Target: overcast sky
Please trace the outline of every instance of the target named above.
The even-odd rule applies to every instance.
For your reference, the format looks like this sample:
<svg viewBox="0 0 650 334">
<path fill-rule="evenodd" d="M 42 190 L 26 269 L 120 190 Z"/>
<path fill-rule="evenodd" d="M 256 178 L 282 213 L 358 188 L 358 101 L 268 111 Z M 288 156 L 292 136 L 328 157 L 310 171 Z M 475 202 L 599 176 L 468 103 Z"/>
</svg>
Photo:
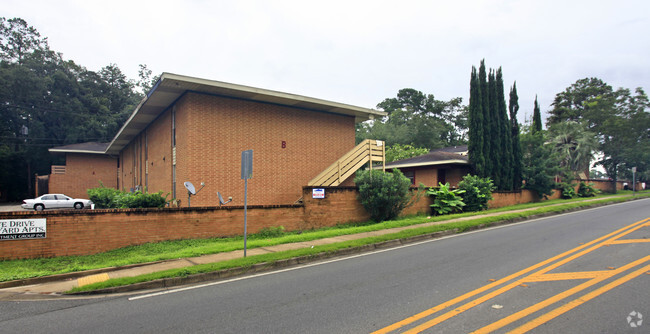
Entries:
<svg viewBox="0 0 650 334">
<path fill-rule="evenodd" d="M 23 18 L 49 40 L 51 48 L 90 70 L 96 71 L 111 63 L 116 63 L 129 78 L 137 79 L 138 64 L 145 64 L 156 74 L 168 72 L 286 92 L 371 108 L 403 88 L 414 88 L 443 100 L 459 96 L 468 104 L 470 71 L 484 58 L 488 68 L 503 67 L 506 94 L 516 79 L 520 103 L 519 120 L 531 119 L 534 97 L 538 95 L 542 112 L 546 112 L 555 95 L 582 77 L 597 77 L 615 87 L 650 89 L 650 1 L 557 0 L 519 1 L 496 0 L 486 1 L 381 1 L 330 0 L 326 1 L 216 1 L 198 0 L 176 1 L 83 1 L 61 0 L 52 1 L 2 0 L 1 16 Z"/>
</svg>

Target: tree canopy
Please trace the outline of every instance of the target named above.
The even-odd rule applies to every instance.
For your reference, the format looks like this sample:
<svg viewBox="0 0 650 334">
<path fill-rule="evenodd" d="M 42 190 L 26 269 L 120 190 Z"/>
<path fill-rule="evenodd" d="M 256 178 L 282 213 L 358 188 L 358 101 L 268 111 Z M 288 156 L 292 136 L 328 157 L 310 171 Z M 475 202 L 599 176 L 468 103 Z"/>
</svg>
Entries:
<svg viewBox="0 0 650 334">
<path fill-rule="evenodd" d="M 436 100 L 432 94 L 427 94 L 411 88 L 406 88 L 398 91 L 397 96 L 393 98 L 387 98 L 376 106 L 389 114 L 388 116 L 375 120 L 362 123 L 357 125 L 357 142 L 370 138 L 384 140 L 389 145 L 397 144 L 425 148 L 430 150 L 447 146 L 461 145 L 467 142 L 465 138 L 467 117 L 466 107 L 462 103 L 462 98 L 454 98 L 448 101 Z"/>
<path fill-rule="evenodd" d="M 0 200 L 19 200 L 32 195 L 33 174 L 49 174 L 50 165 L 63 163 L 62 157 L 53 156 L 46 150 L 52 147 L 83 142 L 107 142 L 111 140 L 143 96 L 136 88 L 134 81 L 128 79 L 116 64 L 109 64 L 97 72 L 91 71 L 71 60 L 64 59 L 62 55 L 50 49 L 46 38 L 42 37 L 38 31 L 19 18 L 7 19 L 0 17 Z"/>
<path fill-rule="evenodd" d="M 552 105 L 547 122 L 551 126 L 570 121 L 580 123 L 586 129 L 594 134 L 597 140 L 597 150 L 603 153 L 603 157 L 598 163 L 603 166 L 611 179 L 616 180 L 623 176 L 631 179 L 631 167 L 637 167 L 639 179 L 645 181 L 650 180 L 650 154 L 647 149 L 650 144 L 650 118 L 648 97 L 642 88 L 637 88 L 633 91 L 626 88 L 619 88 L 615 90 L 599 78 L 585 78 L 577 81 L 562 92 L 557 94 Z"/>
</svg>

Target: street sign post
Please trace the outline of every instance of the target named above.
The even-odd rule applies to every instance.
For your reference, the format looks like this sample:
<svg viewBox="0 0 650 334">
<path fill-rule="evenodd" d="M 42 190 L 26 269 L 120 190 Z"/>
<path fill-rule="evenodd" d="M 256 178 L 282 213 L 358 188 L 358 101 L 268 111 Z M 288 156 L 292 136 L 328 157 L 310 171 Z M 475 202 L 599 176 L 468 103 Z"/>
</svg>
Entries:
<svg viewBox="0 0 650 334">
<path fill-rule="evenodd" d="M 247 150 L 241 152 L 241 179 L 245 180 L 245 185 L 244 208 L 244 257 L 246 257 L 247 247 L 247 187 L 248 179 L 252 178 L 253 166 L 252 162 L 253 160 L 253 150 Z"/>
<path fill-rule="evenodd" d="M 635 184 L 636 186 L 635 174 L 637 170 L 637 167 L 632 167 L 633 177 L 633 196 L 635 196 Z"/>
</svg>

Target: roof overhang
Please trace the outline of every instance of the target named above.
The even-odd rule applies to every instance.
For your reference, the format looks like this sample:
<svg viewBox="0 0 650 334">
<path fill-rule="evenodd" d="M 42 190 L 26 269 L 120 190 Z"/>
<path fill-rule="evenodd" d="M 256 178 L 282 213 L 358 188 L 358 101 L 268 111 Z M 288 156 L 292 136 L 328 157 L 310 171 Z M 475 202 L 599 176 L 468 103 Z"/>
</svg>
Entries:
<svg viewBox="0 0 650 334">
<path fill-rule="evenodd" d="M 73 153 L 92 154 L 103 154 L 101 155 L 107 154 L 103 151 L 81 150 L 65 149 L 54 148 L 51 148 L 47 150 L 52 153 Z"/>
<path fill-rule="evenodd" d="M 442 160 L 438 161 L 418 162 L 413 163 L 393 164 L 395 165 L 390 164 L 386 164 L 385 168 L 389 169 L 398 168 L 422 167 L 429 166 L 434 166 L 451 164 L 470 165 L 468 161 L 460 159 L 456 160 L 455 158 L 451 160 Z"/>
<path fill-rule="evenodd" d="M 49 152 L 54 153 L 70 153 L 93 154 L 104 154 L 109 144 L 107 143 L 87 142 L 89 143 L 84 143 L 72 144 L 63 146 L 55 147 L 48 149 Z"/>
<path fill-rule="evenodd" d="M 117 154 L 130 142 L 181 96 L 187 92 L 195 92 L 265 103 L 270 103 L 309 110 L 350 116 L 354 117 L 357 123 L 371 119 L 383 117 L 387 114 L 381 111 L 292 94 L 240 85 L 217 81 L 197 78 L 168 73 L 163 73 L 158 81 L 147 95 L 139 104 L 105 151 L 106 154 Z"/>
</svg>

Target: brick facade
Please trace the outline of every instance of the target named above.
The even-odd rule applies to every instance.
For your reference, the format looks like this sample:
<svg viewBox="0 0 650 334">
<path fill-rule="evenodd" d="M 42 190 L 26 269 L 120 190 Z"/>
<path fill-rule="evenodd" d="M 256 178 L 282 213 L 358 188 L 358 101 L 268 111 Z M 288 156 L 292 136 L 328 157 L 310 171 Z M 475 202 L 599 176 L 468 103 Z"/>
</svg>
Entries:
<svg viewBox="0 0 650 334">
<path fill-rule="evenodd" d="M 471 167 L 467 165 L 437 165 L 435 166 L 407 167 L 399 168 L 403 173 L 413 173 L 414 177 L 414 185 L 417 186 L 421 183 L 428 187 L 437 187 L 439 182 L 448 183 L 453 187 L 457 186 L 464 176 L 471 173 Z M 444 175 L 444 179 L 442 179 L 442 175 Z"/>
<path fill-rule="evenodd" d="M 51 174 L 49 177 L 49 193 L 62 193 L 75 198 L 88 198 L 87 189 L 98 187 L 101 182 L 105 187 L 117 188 L 117 158 L 109 156 L 96 154 L 86 154 L 66 153 L 66 170 L 65 174 Z"/>
<path fill-rule="evenodd" d="M 202 181 L 206 183 L 205 189 L 191 199 L 193 206 L 213 206 L 218 203 L 217 190 L 225 197 L 233 196 L 233 205 L 244 205 L 244 182 L 240 177 L 241 152 L 250 149 L 254 150 L 253 169 L 253 178 L 249 180 L 248 204 L 256 205 L 292 204 L 301 197 L 301 189 L 312 178 L 355 146 L 354 117 L 325 113 L 277 105 L 195 93 L 187 93 L 121 151 L 120 188 L 125 191 L 140 185 L 150 192 L 162 191 L 170 194 L 168 198 L 173 199 L 172 171 L 173 167 L 172 117 L 175 121 L 176 181 L 175 198 L 180 200 L 183 207 L 187 204 L 187 193 L 182 182 L 191 181 L 198 190 Z"/>
<path fill-rule="evenodd" d="M 355 121 L 354 117 L 253 101 L 196 93 L 186 93 L 121 150 L 118 157 L 67 153 L 66 175 L 51 175 L 50 192 L 63 192 L 72 196 L 87 197 L 86 189 L 98 186 L 101 179 L 105 186 L 127 191 L 139 188 L 152 192 L 162 191 L 168 200 L 178 199 L 181 206 L 187 206 L 187 191 L 183 185 L 184 180 L 192 182 L 198 190 L 202 181 L 207 185 L 201 192 L 191 198 L 192 206 L 214 206 L 218 204 L 217 191 L 225 198 L 233 196 L 232 205 L 244 205 L 244 182 L 240 177 L 241 152 L 250 149 L 254 151 L 253 178 L 249 180 L 248 205 L 269 205 L 292 204 L 302 197 L 301 189 L 314 177 L 355 146 Z M 343 185 L 354 185 L 349 179 Z M 174 183 L 174 162 L 176 179 Z"/>
</svg>

